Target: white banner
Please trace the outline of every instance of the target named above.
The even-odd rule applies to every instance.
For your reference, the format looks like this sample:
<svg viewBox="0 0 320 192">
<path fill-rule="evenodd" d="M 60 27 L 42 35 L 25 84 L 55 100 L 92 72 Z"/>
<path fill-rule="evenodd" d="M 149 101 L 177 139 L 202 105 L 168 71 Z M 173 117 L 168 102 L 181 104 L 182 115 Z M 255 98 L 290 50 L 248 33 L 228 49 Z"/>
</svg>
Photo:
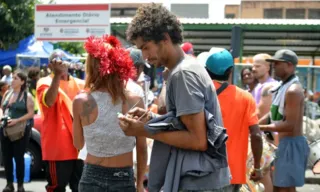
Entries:
<svg viewBox="0 0 320 192">
<path fill-rule="evenodd" d="M 53 5 L 36 5 L 35 16 L 35 36 L 37 40 L 46 41 L 85 41 L 85 39 L 91 35 L 100 36 L 104 34 L 110 34 L 110 4 L 74 5 L 59 5 L 55 4 Z"/>
</svg>

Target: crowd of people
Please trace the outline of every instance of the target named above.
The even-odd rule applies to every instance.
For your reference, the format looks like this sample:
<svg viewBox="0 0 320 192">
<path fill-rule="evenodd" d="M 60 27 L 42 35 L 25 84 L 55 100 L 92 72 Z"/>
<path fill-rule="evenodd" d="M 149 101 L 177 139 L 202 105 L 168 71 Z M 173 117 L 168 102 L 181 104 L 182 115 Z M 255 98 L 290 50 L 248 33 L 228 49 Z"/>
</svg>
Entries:
<svg viewBox="0 0 320 192">
<path fill-rule="evenodd" d="M 14 192 L 12 158 L 16 160 L 17 168 L 18 191 L 23 192 L 24 161 L 23 157 L 32 125 L 33 114 L 41 114 L 43 121 L 41 136 L 42 157 L 45 163 L 47 183 L 46 191 L 63 192 L 68 184 L 73 192 L 105 191 L 148 192 L 189 192 L 193 191 L 208 192 L 236 192 L 261 182 L 265 192 L 292 192 L 297 187 L 304 185 L 305 172 L 310 149 L 302 131 L 302 125 L 304 110 L 304 92 L 295 73 L 298 57 L 293 51 L 285 49 L 277 51 L 274 56 L 259 53 L 254 57 L 252 67 L 242 68 L 241 77 L 245 90 L 232 84 L 232 75 L 234 71 L 234 59 L 228 50 L 214 47 L 202 55 L 201 59 L 193 56 L 192 44 L 183 42 L 181 25 L 176 16 L 161 5 L 152 4 L 140 7 L 126 31 L 127 39 L 135 46 L 125 49 L 116 37 L 109 35 L 101 37 L 89 37 L 83 46 L 88 54 L 85 67 L 85 80 L 71 75 L 62 52 L 54 52 L 50 55 L 48 66 L 51 72 L 40 78 L 42 71 L 30 68 L 28 76 L 18 71 L 12 73 L 10 67 L 4 68 L 4 77 L 0 83 L 2 118 L 9 117 L 7 125 L 1 124 L 1 144 L 4 160 L 7 184 L 3 192 Z M 150 91 L 150 78 L 144 70 L 150 68 L 150 64 L 163 70 L 159 87 Z M 148 164 L 148 141 L 153 141 L 152 152 Z M 145 189 L 145 176 L 148 172 L 148 183 Z M 248 166 L 249 158 L 253 162 Z"/>
</svg>

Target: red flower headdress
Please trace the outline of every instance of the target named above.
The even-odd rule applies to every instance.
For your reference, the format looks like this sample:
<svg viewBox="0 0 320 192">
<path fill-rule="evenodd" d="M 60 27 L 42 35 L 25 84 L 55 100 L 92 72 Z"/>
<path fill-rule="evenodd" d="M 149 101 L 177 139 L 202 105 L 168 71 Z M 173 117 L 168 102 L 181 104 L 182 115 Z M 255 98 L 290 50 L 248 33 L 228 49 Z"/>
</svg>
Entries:
<svg viewBox="0 0 320 192">
<path fill-rule="evenodd" d="M 117 73 L 120 77 L 121 80 L 126 81 L 130 78 L 134 77 L 136 73 L 133 62 L 128 51 L 121 47 L 121 43 L 116 37 L 109 35 L 105 35 L 101 38 L 92 36 L 88 37 L 86 43 L 85 41 L 84 47 L 89 55 L 100 60 L 100 66 L 99 70 L 101 76 Z"/>
</svg>

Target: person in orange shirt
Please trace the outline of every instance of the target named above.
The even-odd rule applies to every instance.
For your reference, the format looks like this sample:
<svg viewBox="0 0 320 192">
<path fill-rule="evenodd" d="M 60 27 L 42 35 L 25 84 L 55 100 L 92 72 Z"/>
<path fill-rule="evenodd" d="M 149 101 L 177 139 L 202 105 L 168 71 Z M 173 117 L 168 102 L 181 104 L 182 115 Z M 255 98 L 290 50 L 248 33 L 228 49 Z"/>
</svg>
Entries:
<svg viewBox="0 0 320 192">
<path fill-rule="evenodd" d="M 227 133 L 229 137 L 227 143 L 227 150 L 229 166 L 230 168 L 232 177 L 231 184 L 233 184 L 233 191 L 239 191 L 242 184 L 246 184 L 246 165 L 248 150 L 248 139 L 250 133 L 251 147 L 254 158 L 254 168 L 250 178 L 254 181 L 260 180 L 262 175 L 262 171 L 260 168 L 260 161 L 262 154 L 262 140 L 258 123 L 258 118 L 256 112 L 256 105 L 254 100 L 250 93 L 231 84 L 232 71 L 234 66 L 233 58 L 229 51 L 219 48 L 212 48 L 208 54 L 204 64 L 216 88 L 221 109 L 224 126 L 227 130 Z"/>
<path fill-rule="evenodd" d="M 47 183 L 46 190 L 49 192 L 56 192 L 65 191 L 65 187 L 69 184 L 72 192 L 77 192 L 80 178 L 82 173 L 83 165 L 83 161 L 78 159 L 78 151 L 73 144 L 73 138 L 72 125 L 73 121 L 72 108 L 72 101 L 77 94 L 84 88 L 84 81 L 73 77 L 68 74 L 68 65 L 61 61 L 67 58 L 63 52 L 55 51 L 49 56 L 49 66 L 54 73 L 37 81 L 36 95 L 38 100 L 40 110 L 43 120 L 41 131 L 41 140 L 42 156 L 46 165 Z"/>
</svg>

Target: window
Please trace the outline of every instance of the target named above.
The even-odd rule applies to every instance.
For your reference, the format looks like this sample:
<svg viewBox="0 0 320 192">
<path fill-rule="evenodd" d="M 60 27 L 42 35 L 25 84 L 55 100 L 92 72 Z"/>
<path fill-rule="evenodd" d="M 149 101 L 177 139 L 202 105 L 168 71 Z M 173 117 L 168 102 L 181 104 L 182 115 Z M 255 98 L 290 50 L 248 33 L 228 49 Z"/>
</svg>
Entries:
<svg viewBox="0 0 320 192">
<path fill-rule="evenodd" d="M 227 14 L 226 13 L 225 18 L 231 18 L 231 19 L 235 18 L 235 14 Z"/>
<path fill-rule="evenodd" d="M 114 17 L 133 17 L 136 13 L 137 8 L 116 8 L 112 9 L 111 7 L 111 16 Z"/>
<path fill-rule="evenodd" d="M 133 8 L 129 9 L 125 9 L 124 12 L 124 16 L 133 17 L 136 13 L 137 9 Z"/>
<path fill-rule="evenodd" d="M 309 11 L 308 18 L 311 19 L 320 19 L 320 9 L 309 9 Z"/>
<path fill-rule="evenodd" d="M 111 16 L 114 17 L 120 17 L 121 15 L 121 11 L 122 13 L 121 9 L 111 9 Z"/>
<path fill-rule="evenodd" d="M 282 9 L 264 9 L 264 18 L 269 19 L 281 19 L 283 18 Z"/>
<path fill-rule="evenodd" d="M 286 12 L 286 18 L 289 19 L 305 19 L 305 9 L 287 9 Z"/>
<path fill-rule="evenodd" d="M 209 18 L 209 5 L 207 4 L 171 4 L 171 11 L 177 15 L 178 17 L 185 18 Z"/>
</svg>

